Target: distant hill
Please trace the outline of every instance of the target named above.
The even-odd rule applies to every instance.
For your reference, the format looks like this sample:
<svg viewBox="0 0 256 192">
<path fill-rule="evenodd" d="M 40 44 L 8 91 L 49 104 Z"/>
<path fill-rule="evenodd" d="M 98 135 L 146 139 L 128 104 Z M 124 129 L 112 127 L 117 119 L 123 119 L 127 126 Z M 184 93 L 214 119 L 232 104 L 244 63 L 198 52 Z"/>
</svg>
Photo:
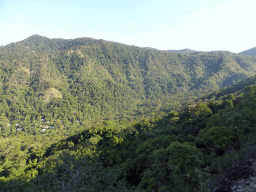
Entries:
<svg viewBox="0 0 256 192">
<path fill-rule="evenodd" d="M 231 55 L 235 54 L 229 51 L 226 51 L 218 50 L 206 52 L 207 51 L 199 51 L 188 49 L 183 49 L 181 50 L 163 50 L 165 51 L 177 53 L 191 54 L 195 55 L 196 54 L 212 54 L 210 55 L 214 54 L 216 55 L 223 54 L 233 54 Z"/>
<path fill-rule="evenodd" d="M 239 53 L 237 54 L 243 55 L 256 56 L 256 47 L 249 49 Z"/>
<path fill-rule="evenodd" d="M 163 50 L 165 51 L 179 53 L 192 53 L 197 52 L 197 51 L 189 49 L 184 49 L 180 50 Z"/>
<path fill-rule="evenodd" d="M 142 48 L 154 50 L 158 50 L 156 48 L 146 47 L 142 47 Z"/>
</svg>

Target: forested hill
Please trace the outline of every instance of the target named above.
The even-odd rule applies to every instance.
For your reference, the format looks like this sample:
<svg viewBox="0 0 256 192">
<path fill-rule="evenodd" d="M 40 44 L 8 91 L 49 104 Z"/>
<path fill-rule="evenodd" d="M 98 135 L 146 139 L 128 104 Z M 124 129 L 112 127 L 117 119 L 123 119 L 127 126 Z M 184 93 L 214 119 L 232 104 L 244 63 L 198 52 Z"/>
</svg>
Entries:
<svg viewBox="0 0 256 192">
<path fill-rule="evenodd" d="M 202 99 L 205 98 L 205 99 L 208 98 L 208 99 L 213 98 L 217 99 L 224 96 L 229 94 L 233 94 L 237 95 L 245 92 L 244 88 L 251 85 L 255 85 L 256 83 L 256 77 L 255 75 L 251 77 L 250 77 L 243 81 L 239 82 L 227 87 L 221 89 L 213 92 L 212 93 L 207 95 L 207 96 L 202 98 Z"/>
<path fill-rule="evenodd" d="M 241 160 L 255 156 L 255 100 L 256 86 L 251 86 L 245 89 L 245 93 L 236 97 L 234 94 L 226 95 L 223 100 L 215 100 L 217 92 L 207 96 L 209 92 L 232 85 L 238 87 L 253 84 L 256 71 L 256 57 L 240 55 L 222 51 L 183 53 L 170 52 L 132 46 L 89 38 L 81 38 L 70 40 L 52 39 L 35 35 L 25 40 L 0 47 L 0 191 L 160 191 L 211 191 L 223 175 Z M 200 103 L 194 101 L 202 97 L 207 98 Z M 246 82 L 239 82 L 249 77 Z M 232 93 L 229 86 L 227 93 Z"/>
<path fill-rule="evenodd" d="M 37 35 L 34 35 L 25 40 L 5 46 L 0 47 L 0 63 L 2 100 L 7 101 L 8 108 L 13 108 L 13 104 L 18 105 L 14 108 L 18 111 L 25 111 L 19 107 L 26 103 L 41 99 L 46 109 L 53 112 L 53 108 L 49 108 L 50 105 L 56 106 L 58 102 L 69 103 L 69 108 L 74 109 L 66 111 L 67 116 L 71 116 L 71 111 L 75 111 L 73 115 L 80 119 L 89 120 L 103 118 L 112 115 L 141 114 L 150 108 L 160 108 L 162 104 L 178 105 L 180 101 L 190 100 L 200 95 L 235 83 L 255 74 L 256 68 L 256 57 L 242 56 L 227 52 L 211 52 L 207 53 L 199 52 L 192 54 L 186 54 L 162 51 L 132 46 L 88 38 L 80 38 L 71 40 L 57 39 L 51 39 Z M 56 116 L 63 116 L 62 112 L 55 112 Z M 83 108 L 85 115 L 78 115 Z M 12 118 L 9 113 L 5 113 L 8 119 Z M 6 96 L 12 92 L 12 96 Z"/>
<path fill-rule="evenodd" d="M 249 166 L 251 162 L 243 169 L 233 169 L 241 162 L 252 160 L 256 155 L 255 151 L 256 147 L 255 140 L 256 133 L 255 129 L 256 117 L 255 113 L 256 99 L 256 85 L 245 88 L 245 93 L 238 96 L 231 94 L 227 96 L 225 100 L 213 100 L 209 102 L 199 103 L 192 107 L 188 107 L 180 113 L 170 112 L 162 116 L 154 115 L 149 119 L 144 119 L 139 122 L 129 122 L 125 119 L 116 121 L 112 120 L 105 121 L 91 127 L 87 127 L 68 137 L 62 137 L 64 129 L 54 129 L 42 134 L 27 134 L 20 132 L 0 140 L 0 191 L 20 192 L 35 191 L 114 191 L 118 192 L 141 191 L 208 192 L 216 192 L 231 191 L 232 182 L 249 176 L 252 172 Z M 73 124 L 67 127 L 73 128 Z"/>
<path fill-rule="evenodd" d="M 249 49 L 239 53 L 238 54 L 242 55 L 255 56 L 256 56 L 256 47 Z"/>
</svg>

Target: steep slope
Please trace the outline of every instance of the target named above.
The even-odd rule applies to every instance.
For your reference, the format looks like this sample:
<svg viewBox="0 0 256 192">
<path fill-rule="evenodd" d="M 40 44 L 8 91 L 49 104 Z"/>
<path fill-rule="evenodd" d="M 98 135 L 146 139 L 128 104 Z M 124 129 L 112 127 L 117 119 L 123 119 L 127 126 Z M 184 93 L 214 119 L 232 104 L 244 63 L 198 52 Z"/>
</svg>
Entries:
<svg viewBox="0 0 256 192">
<path fill-rule="evenodd" d="M 79 51 L 84 57 L 80 58 L 80 63 L 90 61 L 88 66 L 81 65 L 87 72 L 94 69 L 94 73 L 90 72 L 91 76 L 96 77 L 98 82 L 102 80 L 102 77 L 119 84 L 122 83 L 129 90 L 133 91 L 139 95 L 143 100 L 148 99 L 162 99 L 167 95 L 187 92 L 200 89 L 205 92 L 224 87 L 232 84 L 244 79 L 249 76 L 255 74 L 255 67 L 256 59 L 239 56 L 225 52 L 199 53 L 192 55 L 173 53 L 168 53 L 161 51 L 144 49 L 101 41 L 93 46 L 79 47 Z M 73 54 L 74 62 L 77 58 Z M 79 75 L 80 80 L 85 77 Z M 90 77 L 87 73 L 86 78 Z M 63 55 L 61 55 L 60 60 L 62 59 Z M 56 65 L 60 66 L 60 62 Z M 90 70 L 86 69 L 90 66 Z M 78 76 L 80 73 L 76 73 Z M 79 69 L 78 71 L 83 71 Z"/>
<path fill-rule="evenodd" d="M 237 55 L 229 52 L 217 51 L 205 53 L 197 52 L 192 54 L 176 53 L 147 49 L 88 38 L 82 38 L 70 40 L 52 39 L 35 35 L 23 41 L 0 47 L 0 179 L 1 191 L 39 191 L 43 190 L 66 191 L 93 191 L 167 191 L 210 191 L 227 171 L 241 160 L 255 156 L 255 112 L 256 86 L 246 87 L 245 94 L 237 96 L 230 94 L 254 83 L 254 78 L 256 71 L 256 57 Z M 239 83 L 225 89 L 221 94 L 217 92 L 206 97 L 212 100 L 208 103 L 192 103 L 179 113 L 169 111 L 176 105 L 180 105 L 186 101 L 198 99 L 201 95 L 237 82 Z M 225 100 L 214 100 L 214 96 L 219 97 L 226 93 Z M 141 122 L 132 121 L 135 115 L 140 115 Z M 164 115 L 158 110 L 162 107 L 170 113 Z M 143 117 L 146 113 L 151 119 Z M 251 77 L 244 82 L 239 81 Z"/>
<path fill-rule="evenodd" d="M 239 53 L 238 54 L 242 55 L 255 56 L 256 56 L 256 47 L 249 49 Z"/>
<path fill-rule="evenodd" d="M 245 93 L 244 88 L 251 85 L 255 85 L 256 83 L 256 77 L 255 75 L 253 76 L 248 78 L 243 81 L 239 82 L 227 87 L 221 89 L 217 91 L 212 92 L 211 94 L 207 95 L 208 100 L 209 99 L 213 97 L 217 98 L 230 94 L 235 94 L 237 95 L 241 93 Z"/>
<path fill-rule="evenodd" d="M 253 163 L 246 161 L 255 159 L 255 151 L 256 147 L 255 140 L 256 132 L 255 128 L 256 118 L 255 112 L 256 98 L 256 85 L 245 88 L 245 93 L 237 97 L 231 94 L 224 100 L 214 100 L 210 102 L 198 103 L 193 106 L 187 106 L 181 113 L 173 112 L 160 116 L 154 115 L 149 119 L 144 119 L 139 122 L 128 122 L 124 119 L 116 121 L 111 120 L 86 128 L 66 138 L 58 138 L 59 134 L 30 135 L 26 138 L 21 134 L 1 141 L 0 150 L 0 183 L 2 191 L 115 191 L 175 191 L 179 192 L 210 191 L 231 191 L 231 185 L 233 181 L 248 178 L 252 172 L 250 167 Z"/>
<path fill-rule="evenodd" d="M 255 74 L 256 70 L 256 58 L 238 55 L 227 52 L 211 52 L 207 53 L 197 52 L 191 54 L 175 53 L 141 48 L 110 42 L 88 38 L 81 38 L 69 40 L 57 39 L 51 39 L 35 35 L 27 39 L 10 45 L 0 47 L 0 62 L 2 94 L 2 100 L 7 101 L 8 108 L 13 109 L 13 105 L 19 103 L 15 109 L 28 114 L 27 109 L 21 109 L 20 105 L 31 102 L 29 105 L 34 109 L 34 103 L 41 99 L 48 113 L 37 111 L 33 116 L 39 118 L 40 114 L 42 118 L 49 114 L 59 114 L 55 116 L 75 117 L 87 121 L 95 121 L 100 118 L 107 118 L 112 115 L 122 116 L 136 114 L 142 114 L 162 105 L 189 100 L 202 94 L 230 85 Z M 63 109 L 62 113 L 54 111 L 56 107 L 61 105 L 69 105 L 70 110 Z M 10 97 L 10 89 L 16 95 Z M 16 115 L 7 115 L 9 120 Z"/>
</svg>

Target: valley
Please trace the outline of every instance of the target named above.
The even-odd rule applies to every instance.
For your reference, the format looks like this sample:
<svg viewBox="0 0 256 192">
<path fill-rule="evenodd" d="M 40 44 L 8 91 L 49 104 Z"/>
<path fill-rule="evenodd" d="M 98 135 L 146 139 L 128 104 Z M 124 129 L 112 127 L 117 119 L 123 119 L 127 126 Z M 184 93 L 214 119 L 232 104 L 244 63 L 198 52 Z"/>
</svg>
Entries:
<svg viewBox="0 0 256 192">
<path fill-rule="evenodd" d="M 0 144 L 0 191 L 146 191 L 213 191 L 225 173 L 241 161 L 255 156 L 255 97 L 256 56 L 250 55 L 253 51 L 236 54 L 225 51 L 201 52 L 187 49 L 178 51 L 143 48 L 89 38 L 81 38 L 69 40 L 59 39 L 51 39 L 37 35 L 34 35 L 25 40 L 0 47 Z"/>
</svg>

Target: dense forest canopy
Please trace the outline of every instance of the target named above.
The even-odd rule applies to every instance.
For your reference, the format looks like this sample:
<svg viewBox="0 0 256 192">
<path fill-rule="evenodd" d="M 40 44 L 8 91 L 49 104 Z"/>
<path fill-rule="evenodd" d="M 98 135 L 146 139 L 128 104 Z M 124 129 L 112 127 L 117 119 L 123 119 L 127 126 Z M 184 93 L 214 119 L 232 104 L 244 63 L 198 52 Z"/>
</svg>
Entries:
<svg viewBox="0 0 256 192">
<path fill-rule="evenodd" d="M 219 181 L 228 171 L 236 166 L 241 161 L 255 157 L 255 127 L 256 119 L 255 115 L 256 85 L 245 88 L 245 93 L 238 96 L 231 94 L 225 96 L 221 99 L 200 103 L 186 108 L 180 112 L 171 112 L 161 115 L 153 115 L 151 119 L 146 118 L 138 122 L 130 122 L 125 119 L 117 120 L 108 120 L 90 127 L 86 126 L 81 129 L 76 129 L 75 133 L 68 136 L 63 134 L 68 132 L 62 128 L 52 129 L 42 134 L 31 134 L 20 132 L 1 139 L 0 152 L 1 158 L 0 171 L 0 181 L 2 191 L 94 191 L 175 191 L 179 192 L 188 191 L 214 191 Z"/>
<path fill-rule="evenodd" d="M 239 55 L 224 51 L 200 52 L 189 50 L 178 52 L 141 48 L 89 38 L 80 38 L 71 40 L 51 39 L 35 35 L 27 39 L 0 48 L 0 183 L 2 191 L 148 191 L 212 191 L 224 173 L 244 158 L 250 158 L 254 155 L 255 143 L 253 138 L 255 134 L 255 92 L 256 57 Z"/>
<path fill-rule="evenodd" d="M 55 118 L 63 118 L 63 114 L 55 111 L 55 106 L 65 103 L 71 110 L 64 111 L 67 117 L 74 116 L 78 119 L 92 122 L 112 116 L 122 117 L 142 114 L 163 109 L 167 110 L 179 108 L 182 103 L 190 101 L 206 93 L 231 85 L 255 74 L 256 66 L 256 57 L 238 55 L 228 52 L 195 52 L 188 54 L 176 53 L 142 48 L 88 38 L 80 38 L 72 40 L 54 39 L 34 35 L 22 41 L 5 46 L 0 47 L 0 76 L 2 96 L 8 107 L 5 111 L 5 116 L 11 121 L 16 119 L 11 115 L 13 107 L 22 114 L 18 119 L 22 119 L 25 113 L 39 113 L 37 104 L 42 101 L 44 115 L 29 114 L 38 118 L 45 118 L 47 113 L 55 114 Z M 27 106 L 34 110 L 28 110 L 22 106 Z"/>
</svg>

